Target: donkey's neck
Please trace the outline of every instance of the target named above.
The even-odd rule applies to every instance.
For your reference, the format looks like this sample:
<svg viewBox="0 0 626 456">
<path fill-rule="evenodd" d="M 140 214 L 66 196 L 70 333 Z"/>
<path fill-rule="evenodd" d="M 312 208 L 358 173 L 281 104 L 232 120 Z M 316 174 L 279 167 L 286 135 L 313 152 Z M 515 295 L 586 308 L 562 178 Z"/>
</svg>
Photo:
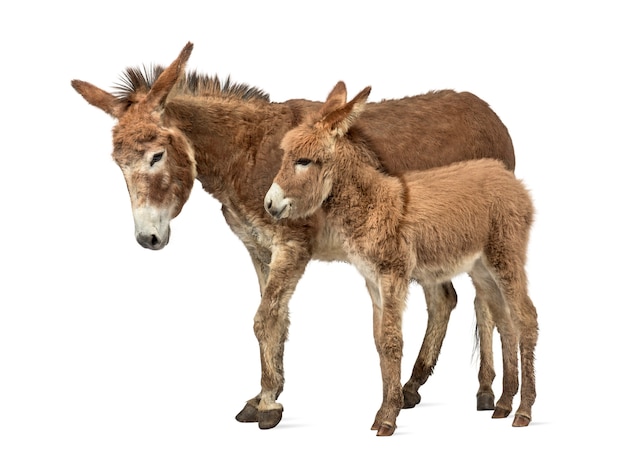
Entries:
<svg viewBox="0 0 626 456">
<path fill-rule="evenodd" d="M 254 168 L 258 160 L 264 168 L 269 165 L 276 167 L 280 164 L 280 155 L 272 159 L 271 154 L 279 154 L 280 150 L 277 145 L 285 131 L 291 127 L 293 114 L 284 104 L 271 103 L 263 100 L 240 100 L 229 98 L 178 97 L 169 101 L 165 110 L 165 119 L 168 124 L 179 129 L 189 140 L 194 150 L 198 179 L 206 190 L 223 203 L 237 199 L 235 193 L 243 189 L 261 201 L 263 194 L 271 184 L 271 174 L 278 169 L 269 169 L 260 174 Z M 267 183 L 262 179 L 267 173 Z"/>
</svg>

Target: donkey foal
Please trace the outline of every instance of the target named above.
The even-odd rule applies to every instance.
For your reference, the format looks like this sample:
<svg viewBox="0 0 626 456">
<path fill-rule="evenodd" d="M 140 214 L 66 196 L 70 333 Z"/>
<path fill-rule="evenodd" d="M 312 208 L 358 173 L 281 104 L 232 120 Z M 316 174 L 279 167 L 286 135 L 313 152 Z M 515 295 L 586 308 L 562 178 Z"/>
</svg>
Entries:
<svg viewBox="0 0 626 456">
<path fill-rule="evenodd" d="M 527 246 L 534 213 L 531 197 L 520 181 L 498 161 L 490 159 L 468 161 L 430 170 L 409 172 L 396 177 L 381 172 L 379 161 L 364 137 L 351 134 L 350 128 L 365 107 L 370 88 L 363 89 L 352 101 L 346 102 L 346 86 L 339 81 L 321 109 L 285 135 L 281 144 L 284 151 L 282 165 L 264 199 L 265 209 L 276 219 L 307 217 L 321 207 L 342 238 L 350 262 L 356 266 L 365 279 L 374 303 L 374 338 L 380 361 L 383 384 L 383 399 L 372 426 L 378 435 L 392 435 L 396 427 L 396 420 L 404 401 L 400 374 L 402 350 L 402 317 L 409 285 L 412 280 L 424 285 L 440 284 L 463 272 L 468 272 L 477 289 L 485 293 L 487 303 L 485 310 L 495 322 L 502 337 L 503 363 L 503 390 L 493 416 L 506 418 L 512 410 L 512 401 L 518 390 L 518 347 L 521 354 L 522 383 L 520 404 L 512 426 L 527 426 L 531 420 L 531 409 L 535 399 L 534 351 L 538 334 L 536 309 L 528 295 L 525 267 Z"/>
</svg>

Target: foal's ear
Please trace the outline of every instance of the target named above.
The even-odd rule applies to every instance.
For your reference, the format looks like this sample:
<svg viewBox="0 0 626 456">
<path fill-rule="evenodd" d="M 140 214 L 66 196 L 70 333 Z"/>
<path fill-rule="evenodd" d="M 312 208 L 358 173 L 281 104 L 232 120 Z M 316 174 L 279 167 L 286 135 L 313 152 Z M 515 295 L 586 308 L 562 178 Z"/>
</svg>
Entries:
<svg viewBox="0 0 626 456">
<path fill-rule="evenodd" d="M 340 106 L 325 115 L 321 121 L 325 128 L 329 129 L 331 133 L 337 136 L 342 136 L 347 132 L 359 115 L 364 109 L 369 95 L 371 91 L 371 87 L 368 86 L 355 96 L 351 101 Z"/>
<path fill-rule="evenodd" d="M 115 118 L 119 118 L 126 108 L 127 104 L 121 101 L 113 95 L 87 82 L 76 80 L 72 80 L 71 83 L 72 87 L 90 104 L 104 111 Z"/>
<path fill-rule="evenodd" d="M 162 108 L 167 97 L 179 78 L 183 76 L 185 67 L 193 48 L 193 44 L 188 42 L 177 57 L 168 68 L 163 71 L 153 85 L 145 100 L 146 104 L 153 109 Z"/>
<path fill-rule="evenodd" d="M 320 116 L 323 117 L 327 115 L 331 112 L 346 104 L 347 98 L 347 90 L 344 81 L 339 81 L 332 90 L 327 97 L 326 101 L 322 107 L 320 111 Z"/>
</svg>

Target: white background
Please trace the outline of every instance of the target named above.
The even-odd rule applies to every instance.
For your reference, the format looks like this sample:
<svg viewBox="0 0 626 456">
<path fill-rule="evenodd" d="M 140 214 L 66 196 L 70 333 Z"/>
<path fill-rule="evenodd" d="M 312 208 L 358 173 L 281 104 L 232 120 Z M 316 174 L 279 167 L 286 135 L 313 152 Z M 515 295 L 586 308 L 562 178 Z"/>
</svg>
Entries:
<svg viewBox="0 0 626 456">
<path fill-rule="evenodd" d="M 624 396 L 622 386 L 624 350 L 624 175 L 624 14 L 618 1 L 434 2 L 244 2 L 130 2 L 112 1 L 96 3 L 60 1 L 3 5 L 1 35 L 2 147 L 0 166 L 0 455 L 114 455 L 295 454 L 303 451 L 360 454 L 377 451 L 445 454 L 460 449 L 466 453 L 546 454 L 552 451 L 623 455 Z M 346 82 L 350 96 L 372 84 L 372 101 L 446 88 L 471 91 L 489 102 L 508 127 L 516 147 L 517 173 L 531 190 L 538 210 L 529 252 L 530 293 L 539 311 L 540 335 L 536 358 L 538 396 L 529 428 L 513 429 L 510 420 L 491 420 L 489 412 L 475 412 L 477 362 L 473 354 L 473 290 L 464 276 L 455 280 L 459 298 L 435 373 L 422 389 L 423 403 L 400 413 L 397 432 L 390 438 L 377 438 L 369 428 L 381 400 L 380 371 L 371 333 L 371 307 L 361 279 L 348 264 L 311 263 L 292 300 L 290 337 L 286 349 L 285 413 L 278 427 L 268 431 L 234 421 L 235 413 L 259 390 L 260 370 L 252 320 L 259 301 L 256 277 L 244 247 L 226 226 L 215 199 L 197 187 L 174 224 L 170 245 L 158 253 L 142 249 L 134 240 L 130 205 L 121 173 L 110 158 L 112 118 L 87 104 L 70 86 L 71 79 L 84 79 L 109 91 L 127 66 L 171 62 L 188 40 L 196 44 L 187 67 L 267 90 L 274 102 L 298 97 L 323 100 L 339 78 Z M 414 287 L 405 315 L 405 380 L 409 374 L 423 335 L 426 315 L 421 289 Z"/>
</svg>

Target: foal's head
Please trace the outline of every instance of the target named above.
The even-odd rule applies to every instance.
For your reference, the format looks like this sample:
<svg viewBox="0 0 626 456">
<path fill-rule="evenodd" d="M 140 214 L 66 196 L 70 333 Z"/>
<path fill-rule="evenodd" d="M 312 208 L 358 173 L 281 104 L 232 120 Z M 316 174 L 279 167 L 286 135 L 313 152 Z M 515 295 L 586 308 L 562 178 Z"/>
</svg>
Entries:
<svg viewBox="0 0 626 456">
<path fill-rule="evenodd" d="M 103 110 L 118 121 L 113 130 L 113 158 L 122 170 L 130 194 L 137 241 L 144 247 L 156 250 L 163 248 L 168 242 L 170 233 L 170 221 L 179 214 L 191 191 L 196 174 L 193 150 L 182 135 L 163 124 L 161 115 L 168 95 L 184 75 L 184 68 L 194 45 L 188 43 L 174 62 L 160 73 L 154 82 L 149 81 L 137 70 L 129 69 L 126 75 L 128 87 L 124 96 L 116 96 L 83 81 L 73 80 L 72 85 L 89 103 Z"/>
<path fill-rule="evenodd" d="M 268 213 L 277 219 L 288 218 L 304 218 L 314 213 L 323 203 L 331 193 L 336 173 L 341 171 L 341 167 L 337 165 L 337 150 L 339 143 L 365 106 L 371 88 L 367 87 L 349 102 L 345 102 L 347 94 L 345 84 L 340 81 L 329 94 L 326 101 L 319 111 L 295 128 L 286 133 L 281 143 L 284 153 L 281 167 L 265 197 L 265 207 Z"/>
</svg>

